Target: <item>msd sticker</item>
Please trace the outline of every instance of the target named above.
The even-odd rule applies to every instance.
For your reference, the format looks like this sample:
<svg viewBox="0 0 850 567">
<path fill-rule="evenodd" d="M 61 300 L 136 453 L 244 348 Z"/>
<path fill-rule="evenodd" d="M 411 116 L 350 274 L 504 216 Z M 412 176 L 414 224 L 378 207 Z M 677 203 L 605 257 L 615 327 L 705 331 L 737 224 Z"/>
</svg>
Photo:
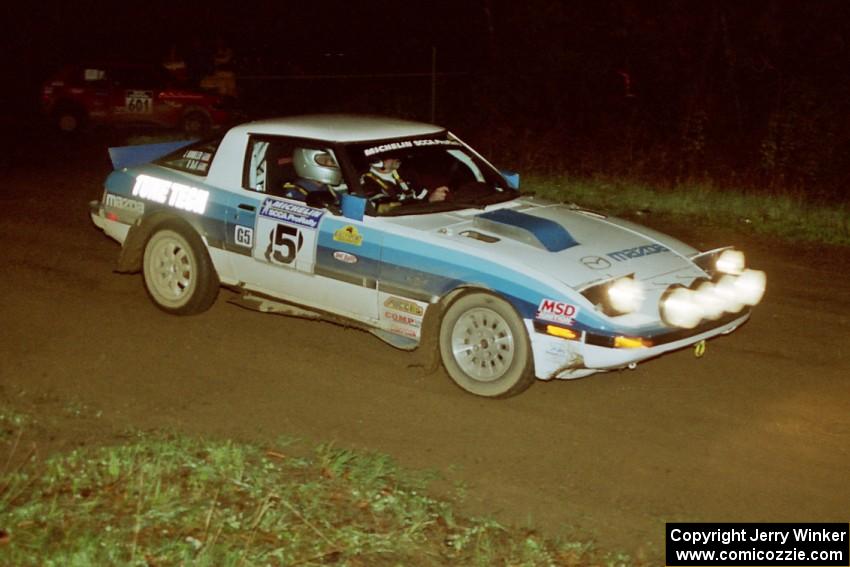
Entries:
<svg viewBox="0 0 850 567">
<path fill-rule="evenodd" d="M 537 310 L 536 318 L 561 324 L 569 325 L 573 323 L 574 318 L 578 312 L 578 308 L 571 304 L 549 299 L 542 299 Z"/>
</svg>

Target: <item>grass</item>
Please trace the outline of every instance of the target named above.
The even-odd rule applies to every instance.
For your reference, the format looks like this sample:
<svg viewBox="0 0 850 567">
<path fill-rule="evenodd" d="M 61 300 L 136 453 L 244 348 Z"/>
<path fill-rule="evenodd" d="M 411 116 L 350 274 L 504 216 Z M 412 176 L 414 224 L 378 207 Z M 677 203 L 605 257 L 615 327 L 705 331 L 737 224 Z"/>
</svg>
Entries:
<svg viewBox="0 0 850 567">
<path fill-rule="evenodd" d="M 583 206 L 602 209 L 616 215 L 627 214 L 657 213 L 673 215 L 686 220 L 693 220 L 726 226 L 735 225 L 746 225 L 748 229 L 760 234 L 776 236 L 795 241 L 821 242 L 840 245 L 850 245 L 850 208 L 846 203 L 834 204 L 811 202 L 804 195 L 787 192 L 770 194 L 754 191 L 736 191 L 720 189 L 708 184 L 683 185 L 671 188 L 660 188 L 621 179 L 576 179 L 565 176 L 540 176 L 531 175 L 523 179 L 523 191 L 532 190 L 536 195 L 559 201 L 574 202 Z"/>
<path fill-rule="evenodd" d="M 626 555 L 603 554 L 588 543 L 549 540 L 530 530 L 505 527 L 492 520 L 459 516 L 452 501 L 435 499 L 427 494 L 428 475 L 402 470 L 385 455 L 357 453 L 330 445 L 317 446 L 305 456 L 294 455 L 290 441 L 282 441 L 273 448 L 192 438 L 174 434 L 137 434 L 120 446 L 82 448 L 41 460 L 31 452 L 21 453 L 21 434 L 33 425 L 30 417 L 0 410 L 1 440 L 7 456 L 0 480 L 0 564 L 27 566 L 162 565 L 232 566 L 265 565 L 623 565 L 632 563 Z"/>
</svg>

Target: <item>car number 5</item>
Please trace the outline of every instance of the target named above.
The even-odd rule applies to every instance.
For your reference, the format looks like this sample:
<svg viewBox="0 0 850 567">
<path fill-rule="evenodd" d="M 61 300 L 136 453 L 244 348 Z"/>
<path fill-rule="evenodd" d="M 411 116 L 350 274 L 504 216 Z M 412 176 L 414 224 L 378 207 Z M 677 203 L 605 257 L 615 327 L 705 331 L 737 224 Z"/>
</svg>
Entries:
<svg viewBox="0 0 850 567">
<path fill-rule="evenodd" d="M 295 259 L 303 244 L 303 236 L 297 228 L 289 225 L 279 224 L 269 233 L 269 245 L 264 255 L 268 261 L 272 261 L 283 264 L 291 264 Z"/>
</svg>

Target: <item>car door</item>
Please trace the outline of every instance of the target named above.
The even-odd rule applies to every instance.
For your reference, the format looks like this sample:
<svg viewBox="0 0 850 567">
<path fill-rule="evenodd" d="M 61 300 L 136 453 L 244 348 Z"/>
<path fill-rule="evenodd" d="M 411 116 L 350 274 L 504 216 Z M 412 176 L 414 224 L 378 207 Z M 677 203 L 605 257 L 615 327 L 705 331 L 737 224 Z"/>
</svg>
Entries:
<svg viewBox="0 0 850 567">
<path fill-rule="evenodd" d="M 227 238 L 240 253 L 234 260 L 238 277 L 245 281 L 246 287 L 293 302 L 368 322 L 377 321 L 377 281 L 380 240 L 377 231 L 365 229 L 362 222 L 346 219 L 328 209 L 309 206 L 304 202 L 274 194 L 289 173 L 284 169 L 291 164 L 286 158 L 299 143 L 296 139 L 257 139 L 249 141 L 246 163 L 245 187 L 234 194 L 229 215 L 231 225 Z M 359 258 L 363 250 L 369 250 L 375 259 Z M 367 233 L 370 237 L 365 243 L 363 237 Z M 246 253 L 250 243 L 250 256 Z"/>
</svg>

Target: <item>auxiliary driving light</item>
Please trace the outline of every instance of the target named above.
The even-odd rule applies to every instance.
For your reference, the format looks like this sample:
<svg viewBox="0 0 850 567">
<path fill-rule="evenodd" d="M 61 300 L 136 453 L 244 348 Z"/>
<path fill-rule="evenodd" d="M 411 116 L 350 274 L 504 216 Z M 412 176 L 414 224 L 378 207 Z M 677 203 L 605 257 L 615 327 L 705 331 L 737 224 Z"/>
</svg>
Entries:
<svg viewBox="0 0 850 567">
<path fill-rule="evenodd" d="M 721 295 L 717 293 L 716 286 L 710 282 L 704 282 L 697 287 L 694 297 L 704 318 L 712 320 L 718 319 L 723 314 L 726 303 Z"/>
<path fill-rule="evenodd" d="M 668 290 L 662 298 L 660 305 L 660 311 L 663 321 L 672 326 L 690 329 L 696 327 L 702 318 L 703 313 L 697 301 L 695 296 L 697 292 L 687 288 L 681 287 L 675 287 Z"/>
<path fill-rule="evenodd" d="M 719 254 L 715 262 L 715 266 L 718 271 L 727 274 L 736 275 L 740 275 L 744 270 L 746 262 L 744 253 L 734 249 L 726 249 Z"/>
<path fill-rule="evenodd" d="M 760 302 L 764 294 L 766 286 L 766 276 L 764 272 L 759 270 L 746 269 L 735 279 L 735 287 L 737 291 L 739 300 L 746 305 L 753 306 Z"/>
<path fill-rule="evenodd" d="M 740 297 L 735 281 L 738 279 L 730 275 L 723 275 L 715 285 L 715 291 L 722 299 L 724 303 L 724 310 L 731 313 L 737 313 L 743 308 L 744 304 Z"/>
</svg>

